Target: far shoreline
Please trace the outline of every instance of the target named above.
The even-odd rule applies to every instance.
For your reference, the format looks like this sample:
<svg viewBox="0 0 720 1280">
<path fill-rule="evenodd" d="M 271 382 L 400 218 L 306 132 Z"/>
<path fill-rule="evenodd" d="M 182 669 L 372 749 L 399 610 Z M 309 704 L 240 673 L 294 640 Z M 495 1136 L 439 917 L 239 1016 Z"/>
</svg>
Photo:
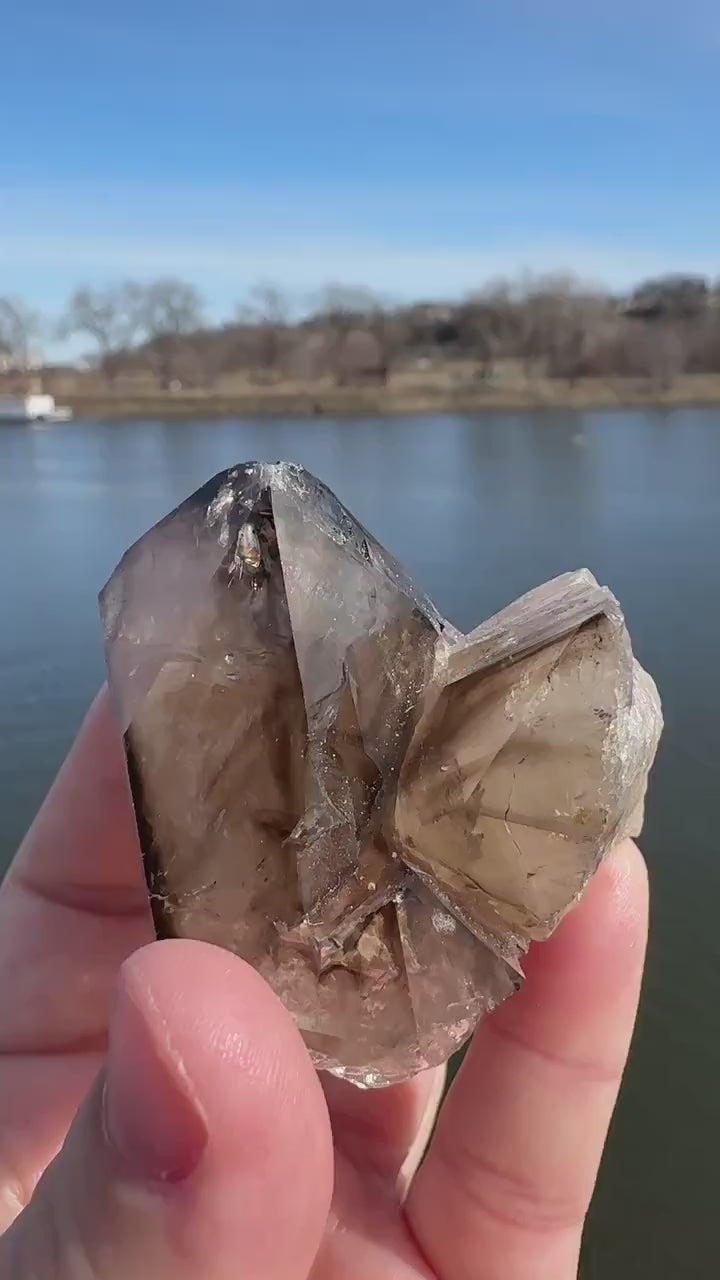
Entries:
<svg viewBox="0 0 720 1280">
<path fill-rule="evenodd" d="M 487 412 L 578 411 L 640 408 L 662 410 L 720 406 L 720 375 L 682 375 L 668 388 L 640 379 L 582 379 L 573 384 L 545 378 L 524 386 L 500 387 L 495 386 L 453 387 L 440 383 L 416 388 L 400 385 L 352 387 L 277 385 L 231 393 L 188 391 L 129 393 L 108 391 L 76 392 L 63 389 L 62 403 L 68 405 L 76 419 L 104 419 L 265 417 L 270 418 L 418 416 L 437 414 L 482 414 Z"/>
</svg>

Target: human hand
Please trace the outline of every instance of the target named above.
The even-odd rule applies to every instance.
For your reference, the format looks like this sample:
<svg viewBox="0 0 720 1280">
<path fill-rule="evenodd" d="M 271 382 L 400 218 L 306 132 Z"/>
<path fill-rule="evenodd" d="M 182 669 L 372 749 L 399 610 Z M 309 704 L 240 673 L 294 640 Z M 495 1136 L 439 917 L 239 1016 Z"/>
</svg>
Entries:
<svg viewBox="0 0 720 1280">
<path fill-rule="evenodd" d="M 413 1178 L 443 1090 L 442 1070 L 385 1090 L 362 1092 L 336 1079 L 318 1079 L 292 1021 L 263 981 L 237 957 L 197 941 L 153 942 L 122 756 L 105 694 L 99 695 L 0 892 L 0 1207 L 7 1230 L 0 1240 L 0 1275 L 8 1280 L 477 1280 L 573 1280 L 582 1228 L 629 1044 L 637 1004 L 646 936 L 647 898 L 643 860 L 629 841 L 613 853 L 550 941 L 531 950 L 524 989 L 482 1022 L 442 1109 L 426 1158 Z"/>
</svg>

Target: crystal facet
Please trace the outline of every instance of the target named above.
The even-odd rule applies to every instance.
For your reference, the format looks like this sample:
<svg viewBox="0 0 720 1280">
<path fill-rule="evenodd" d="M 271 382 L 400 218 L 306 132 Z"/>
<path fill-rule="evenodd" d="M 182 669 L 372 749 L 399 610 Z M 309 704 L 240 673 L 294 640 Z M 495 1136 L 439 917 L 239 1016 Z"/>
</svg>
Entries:
<svg viewBox="0 0 720 1280">
<path fill-rule="evenodd" d="M 259 970 L 293 1016 L 317 1065 L 368 1086 L 394 1082 L 446 1059 L 471 1033 L 480 1016 L 520 986 L 522 957 L 531 940 L 546 937 L 580 893 L 610 845 L 641 826 L 644 791 L 663 722 L 656 687 L 633 658 L 619 605 L 586 570 L 566 574 L 530 592 L 465 637 L 444 620 L 393 559 L 320 482 L 296 465 L 249 463 L 219 474 L 130 548 L 101 594 L 110 685 L 123 733 L 148 886 L 158 935 L 199 938 L 230 948 Z"/>
</svg>

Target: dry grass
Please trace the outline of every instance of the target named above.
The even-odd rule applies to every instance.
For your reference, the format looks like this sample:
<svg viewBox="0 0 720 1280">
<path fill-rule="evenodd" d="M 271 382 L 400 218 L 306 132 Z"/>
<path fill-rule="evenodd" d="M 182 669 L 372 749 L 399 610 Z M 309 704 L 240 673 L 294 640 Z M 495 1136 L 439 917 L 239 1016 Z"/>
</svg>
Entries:
<svg viewBox="0 0 720 1280">
<path fill-rule="evenodd" d="M 682 375 L 668 388 L 646 378 L 583 378 L 575 383 L 539 376 L 526 377 L 519 363 L 509 361 L 498 367 L 491 381 L 481 381 L 473 364 L 458 362 L 398 368 L 384 387 L 372 384 L 338 387 L 329 378 L 305 383 L 237 373 L 220 377 L 212 390 L 190 389 L 163 393 L 149 377 L 124 378 L 109 389 L 93 374 L 60 374 L 46 380 L 46 387 L 60 402 L 70 404 L 77 416 L 109 417 L 355 414 L 477 412 L 484 410 L 557 408 L 578 409 L 601 407 L 720 405 L 720 375 Z"/>
</svg>

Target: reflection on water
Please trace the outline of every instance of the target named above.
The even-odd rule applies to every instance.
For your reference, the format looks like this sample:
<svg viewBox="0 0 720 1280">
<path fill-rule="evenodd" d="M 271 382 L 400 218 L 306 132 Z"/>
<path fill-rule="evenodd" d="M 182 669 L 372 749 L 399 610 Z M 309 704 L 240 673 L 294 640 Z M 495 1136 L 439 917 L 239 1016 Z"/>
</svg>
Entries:
<svg viewBox="0 0 720 1280">
<path fill-rule="evenodd" d="M 720 602 L 720 412 L 657 413 L 637 411 L 355 421 L 63 424 L 47 430 L 0 427 L 0 726 L 0 850 L 6 859 L 31 817 L 103 672 L 94 596 L 128 543 L 213 473 L 240 460 L 287 458 L 313 469 L 407 566 L 448 617 L 466 629 L 532 585 L 567 569 L 587 565 L 618 594 L 625 607 L 639 658 L 654 673 L 663 694 L 668 727 L 653 781 L 645 840 L 654 890 L 653 928 L 647 979 L 636 1046 L 591 1220 L 583 1275 L 592 1280 L 709 1276 L 716 1270 L 715 1152 L 720 1138 L 720 1029 L 717 1016 L 720 943 L 714 915 L 720 880 L 713 807 L 720 700 L 716 658 Z"/>
</svg>

